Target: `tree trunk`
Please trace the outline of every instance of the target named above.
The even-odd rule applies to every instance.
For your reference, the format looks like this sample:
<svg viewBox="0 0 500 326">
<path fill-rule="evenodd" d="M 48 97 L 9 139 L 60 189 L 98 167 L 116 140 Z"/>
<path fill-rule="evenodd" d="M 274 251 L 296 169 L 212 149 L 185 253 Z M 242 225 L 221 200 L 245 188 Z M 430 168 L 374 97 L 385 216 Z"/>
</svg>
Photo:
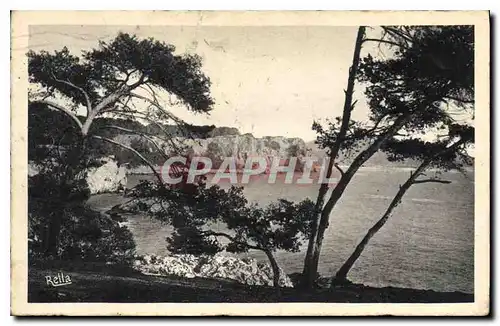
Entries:
<svg viewBox="0 0 500 326">
<path fill-rule="evenodd" d="M 395 135 L 411 118 L 411 113 L 408 112 L 396 118 L 392 126 L 383 134 L 379 136 L 375 142 L 357 156 L 339 182 L 333 191 L 331 197 L 323 208 L 324 199 L 327 191 L 321 188 L 318 197 L 317 204 L 322 210 L 319 219 L 314 222 L 312 231 L 304 264 L 303 277 L 303 282 L 306 287 L 311 287 L 317 274 L 320 253 L 325 231 L 329 223 L 329 218 L 333 208 L 341 197 L 353 176 L 357 171 L 374 153 L 378 151 L 384 142 Z M 365 29 L 364 27 L 359 27 L 353 58 L 353 63 L 350 70 L 347 89 L 345 92 L 345 100 L 341 127 L 336 140 L 332 148 L 331 160 L 335 160 L 347 132 L 353 107 L 352 102 L 352 97 L 354 90 L 354 83 L 359 64 L 361 46 L 362 46 Z M 329 166 L 328 176 L 330 174 L 332 166 Z M 434 101 L 429 100 L 429 106 Z"/>
<path fill-rule="evenodd" d="M 59 236 L 61 231 L 61 227 L 63 223 L 65 207 L 70 204 L 69 201 L 72 194 L 68 192 L 68 184 L 75 179 L 75 178 L 82 169 L 82 165 L 83 157 L 85 153 L 87 144 L 87 139 L 83 136 L 72 149 L 68 156 L 66 167 L 63 171 L 59 186 L 60 187 L 59 196 L 53 204 L 53 207 L 50 221 L 47 229 L 47 233 L 45 241 L 45 255 L 55 257 L 58 255 Z"/>
<path fill-rule="evenodd" d="M 277 288 L 279 288 L 280 287 L 279 283 L 280 275 L 280 271 L 279 266 L 271 251 L 267 250 L 264 250 L 264 251 L 270 262 L 273 272 L 273 286 Z"/>
<path fill-rule="evenodd" d="M 342 284 L 347 283 L 347 275 L 350 270 L 361 254 L 370 240 L 385 224 L 395 208 L 396 208 L 407 191 L 415 181 L 418 176 L 427 168 L 431 161 L 424 161 L 407 180 L 403 185 L 401 185 L 397 193 L 381 218 L 372 226 L 351 255 L 345 262 L 332 279 L 331 287 L 337 284 Z"/>
<path fill-rule="evenodd" d="M 387 132 L 379 136 L 375 142 L 370 145 L 367 149 L 358 154 L 333 190 L 332 194 L 320 213 L 320 220 L 317 228 L 315 240 L 313 247 L 312 255 L 306 263 L 310 265 L 307 267 L 308 274 L 304 274 L 303 280 L 305 287 L 311 287 L 316 278 L 322 244 L 325 232 L 329 225 L 329 221 L 330 215 L 333 209 L 342 196 L 352 178 L 362 165 L 379 150 L 383 143 L 389 138 L 394 136 L 411 117 L 411 115 L 403 115 L 396 119 Z"/>
<path fill-rule="evenodd" d="M 319 262 L 320 255 L 325 232 L 329 225 L 329 220 L 331 212 L 335 204 L 336 204 L 343 194 L 352 177 L 351 175 L 345 175 L 336 186 L 333 191 L 327 204 L 324 208 L 321 213 L 320 222 L 318 228 L 318 232 L 315 245 L 315 250 L 312 257 L 311 264 L 311 271 L 313 274 L 316 279 Z M 328 203 L 333 203 L 329 206 Z"/>
<path fill-rule="evenodd" d="M 331 177 L 334 161 L 337 156 L 344 138 L 347 132 L 353 108 L 352 101 L 354 90 L 354 84 L 359 65 L 361 48 L 366 28 L 361 25 L 358 30 L 352 62 L 349 72 L 347 87 L 345 91 L 345 99 L 341 127 L 335 143 L 331 149 L 330 159 L 326 175 L 327 179 Z M 317 274 L 319 254 L 321 247 L 321 240 L 318 242 L 318 233 L 321 228 L 322 211 L 328 189 L 328 185 L 324 182 L 320 187 L 316 203 L 316 208 L 318 212 L 315 222 L 313 224 L 312 232 L 309 241 L 306 255 L 304 263 L 302 285 L 307 288 L 313 287 Z"/>
<path fill-rule="evenodd" d="M 54 211 L 49 222 L 45 239 L 45 256 L 50 257 L 48 256 L 56 257 L 58 250 L 59 236 L 61 228 L 62 214 L 63 216 L 62 210 L 58 209 Z"/>
<path fill-rule="evenodd" d="M 456 150 L 465 143 L 467 142 L 467 139 L 462 138 L 442 151 L 423 161 L 411 175 L 406 182 L 402 185 L 390 204 L 386 211 L 379 221 L 370 229 L 362 240 L 357 246 L 354 251 L 332 279 L 331 286 L 347 282 L 347 275 L 350 270 L 361 254 L 370 240 L 385 224 L 393 211 L 401 201 L 408 189 L 414 184 L 419 183 L 431 182 L 450 183 L 445 181 L 432 179 L 422 180 L 417 180 L 417 179 L 437 157 L 443 154 L 451 152 Z"/>
<path fill-rule="evenodd" d="M 318 230 L 318 223 L 314 222 L 310 238 L 309 239 L 303 270 L 302 277 L 300 284 L 302 287 L 309 288 L 313 287 L 317 274 L 317 264 L 313 264 L 313 258 L 318 250 L 316 243 L 316 238 Z M 317 212 L 315 217 L 315 221 L 320 221 L 322 209 L 324 204 L 324 201 L 328 188 L 327 184 L 321 184 L 316 202 L 315 209 Z M 330 161 L 333 166 L 333 160 L 330 160 Z M 331 177 L 327 173 L 327 178 Z M 331 171 L 330 169 L 327 171 Z"/>
</svg>

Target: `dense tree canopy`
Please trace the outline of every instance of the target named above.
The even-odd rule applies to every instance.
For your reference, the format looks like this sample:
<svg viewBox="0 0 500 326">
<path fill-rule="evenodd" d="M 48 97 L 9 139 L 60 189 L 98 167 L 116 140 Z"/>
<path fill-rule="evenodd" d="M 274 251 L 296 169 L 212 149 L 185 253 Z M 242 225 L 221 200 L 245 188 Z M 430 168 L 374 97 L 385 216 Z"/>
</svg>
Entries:
<svg viewBox="0 0 500 326">
<path fill-rule="evenodd" d="M 340 151 L 357 152 L 353 161 L 345 171 L 333 163 L 328 167 L 330 172 L 334 164 L 342 176 L 325 204 L 326 188 L 321 187 L 316 205 L 322 210 L 312 233 L 304 266 L 307 285 L 311 286 L 316 273 L 324 233 L 329 224 L 330 214 L 359 168 L 379 150 L 387 151 L 391 159 L 425 159 L 422 171 L 431 165 L 449 168 L 459 166 L 450 158 L 465 157 L 465 146 L 473 141 L 471 127 L 456 122 L 456 116 L 473 111 L 474 99 L 474 32 L 472 26 L 382 26 L 379 38 L 367 38 L 364 27 L 359 28 L 345 96 L 343 115 L 330 120 L 326 127 L 315 121 L 312 128 L 318 132 L 317 144 L 329 151 L 331 161 L 337 160 Z M 365 86 L 365 92 L 368 102 L 368 121 L 350 120 L 357 101 L 353 100 L 355 78 Z M 375 58 L 369 54 L 360 59 L 360 47 L 367 42 L 375 42 L 386 47 L 388 55 Z M 420 136 L 433 129 L 438 129 L 443 137 L 437 142 L 424 141 Z M 460 144 L 452 151 L 444 150 L 456 142 Z M 408 187 L 414 182 L 413 178 Z"/>
<path fill-rule="evenodd" d="M 274 251 L 281 250 L 295 252 L 299 250 L 301 244 L 309 235 L 311 231 L 311 221 L 314 214 L 314 203 L 307 199 L 297 203 L 281 199 L 265 207 L 260 207 L 256 204 L 250 204 L 245 197 L 242 188 L 233 186 L 227 190 L 222 189 L 216 185 L 208 187 L 202 179 L 200 182 L 190 187 L 161 187 L 149 182 L 143 182 L 129 195 L 137 199 L 132 207 L 148 212 L 149 215 L 174 227 L 174 233 L 167 238 L 169 251 L 176 253 L 203 254 L 213 254 L 223 251 L 238 253 L 245 252 L 251 249 L 263 251 L 270 261 L 274 274 L 274 285 L 278 286 L 280 275 L 279 267 L 274 256 Z"/>
<path fill-rule="evenodd" d="M 113 94 L 118 94 L 120 98 L 140 86 L 149 86 L 156 87 L 175 95 L 193 111 L 204 112 L 210 111 L 213 101 L 209 94 L 210 80 L 201 72 L 201 58 L 196 55 L 174 55 L 175 47 L 169 44 L 151 39 L 140 40 L 136 37 L 121 33 L 110 43 L 100 42 L 98 48 L 88 51 L 84 51 L 81 57 L 71 54 L 67 48 L 51 53 L 44 51 L 37 53 L 32 51 L 28 52 L 30 82 L 41 83 L 50 95 L 56 90 L 73 102 L 91 108 L 101 104 L 105 110 L 110 109 L 116 104 L 116 100 L 103 102 Z"/>
<path fill-rule="evenodd" d="M 431 128 L 454 124 L 454 115 L 473 110 L 474 96 L 474 48 L 473 29 L 469 26 L 443 26 L 441 27 L 402 27 L 398 28 L 388 27 L 389 31 L 399 31 L 385 36 L 391 42 L 389 46 L 393 53 L 390 59 L 375 59 L 370 53 L 361 59 L 357 79 L 366 86 L 365 91 L 369 108 L 369 122 L 350 121 L 348 134 L 341 140 L 341 150 L 349 150 L 367 144 L 368 139 L 387 134 L 395 122 L 404 118 L 404 123 L 395 130 L 406 135 L 425 133 Z M 335 144 L 343 117 L 336 117 L 333 121 L 329 121 L 327 130 L 316 121 L 312 127 L 318 132 L 318 144 L 327 149 Z"/>
<path fill-rule="evenodd" d="M 29 136 L 29 159 L 43 168 L 37 176 L 30 178 L 30 201 L 40 203 L 32 207 L 37 210 L 32 216 L 50 211 L 51 218 L 47 220 L 43 246 L 46 255 L 58 255 L 59 235 L 69 216 L 65 213 L 74 198 L 84 199 L 88 194 L 80 185 L 87 169 L 102 164 L 101 156 L 116 154 L 117 150 L 111 150 L 111 146 L 127 153 L 133 158 L 138 158 L 159 176 L 150 160 L 135 149 L 114 139 L 117 130 L 139 135 L 156 145 L 155 139 L 147 135 L 148 124 L 154 124 L 157 138 L 159 129 L 167 139 L 173 137 L 171 125 L 176 125 L 176 130 L 189 131 L 189 126 L 169 111 L 169 104 L 180 104 L 190 111 L 205 113 L 210 111 L 214 102 L 210 95 L 210 80 L 202 71 L 201 57 L 194 55 L 177 55 L 172 45 L 149 38 L 142 39 L 121 32 L 111 42 L 100 42 L 96 48 L 74 55 L 66 48 L 50 53 L 46 51 L 28 52 L 28 71 L 30 84 L 29 103 L 30 119 Z M 48 108 L 61 112 L 64 116 L 41 112 Z M 171 103 L 170 96 L 174 97 L 178 103 Z M 166 155 L 158 148 L 158 155 Z M 45 188 L 52 191 L 36 191 Z M 108 119 L 114 117 L 121 119 Z"/>
</svg>

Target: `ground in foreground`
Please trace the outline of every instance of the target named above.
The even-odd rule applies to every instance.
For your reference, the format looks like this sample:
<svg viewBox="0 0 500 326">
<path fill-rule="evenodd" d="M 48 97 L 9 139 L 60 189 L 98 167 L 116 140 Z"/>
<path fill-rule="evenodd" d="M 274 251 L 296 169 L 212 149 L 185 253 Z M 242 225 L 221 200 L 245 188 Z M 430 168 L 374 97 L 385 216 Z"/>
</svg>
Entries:
<svg viewBox="0 0 500 326">
<path fill-rule="evenodd" d="M 28 302 L 146 302 L 257 302 L 328 302 L 351 303 L 433 303 L 474 302 L 474 295 L 458 292 L 437 292 L 430 290 L 419 290 L 393 287 L 377 288 L 354 284 L 352 285 L 339 286 L 334 289 L 320 289 L 308 292 L 292 288 L 281 288 L 278 292 L 275 288 L 260 286 L 249 286 L 225 280 L 203 279 L 199 278 L 189 279 L 172 276 L 164 277 L 143 275 L 129 270 L 93 264 L 77 265 L 70 263 L 57 266 L 34 266 L 29 268 Z M 70 276 L 71 284 L 55 287 L 46 283 L 46 276 L 57 276 L 58 275 Z"/>
</svg>

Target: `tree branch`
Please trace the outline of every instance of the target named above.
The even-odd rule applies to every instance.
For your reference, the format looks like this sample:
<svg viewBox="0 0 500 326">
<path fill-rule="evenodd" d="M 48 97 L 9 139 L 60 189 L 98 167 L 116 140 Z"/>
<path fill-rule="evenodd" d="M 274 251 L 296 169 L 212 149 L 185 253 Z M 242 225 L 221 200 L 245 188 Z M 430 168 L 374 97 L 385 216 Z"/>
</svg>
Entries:
<svg viewBox="0 0 500 326">
<path fill-rule="evenodd" d="M 242 242 L 233 237 L 228 234 L 221 232 L 205 231 L 201 233 L 203 234 L 201 235 L 208 236 L 220 236 L 226 238 L 235 243 L 238 244 L 248 247 L 248 248 L 258 250 L 264 251 L 267 249 L 253 245 L 251 245 L 245 242 Z"/>
<path fill-rule="evenodd" d="M 125 80 L 123 80 L 121 85 L 119 86 L 126 85 L 130 78 L 132 74 L 138 71 L 137 69 L 132 69 L 132 70 L 126 73 L 126 75 Z"/>
<path fill-rule="evenodd" d="M 328 216 L 336 203 L 340 198 L 341 194 L 356 172 L 374 153 L 378 151 L 384 142 L 391 137 L 410 120 L 412 115 L 407 113 L 397 118 L 384 134 L 379 135 L 375 141 L 366 149 L 357 155 L 339 182 L 330 196 L 330 197 L 323 208 L 323 212 L 328 212 L 327 216 Z M 335 189 L 340 189 L 337 193 Z"/>
<path fill-rule="evenodd" d="M 350 111 L 351 109 L 351 111 L 354 110 L 355 105 L 357 104 L 358 100 L 355 100 L 351 105 Z"/>
<path fill-rule="evenodd" d="M 386 40 L 380 39 L 367 38 L 362 40 L 364 41 L 362 42 L 370 42 L 368 41 L 375 42 L 388 44 L 390 45 L 399 47 L 406 48 L 406 46 L 402 44 L 398 44 L 398 43 Z"/>
<path fill-rule="evenodd" d="M 405 28 L 406 34 L 405 34 L 400 30 L 397 29 L 397 27 L 383 26 L 382 28 L 385 32 L 385 33 L 389 34 L 394 37 L 394 35 L 396 35 L 402 38 L 407 43 L 411 43 L 413 42 L 413 38 L 411 37 L 410 32 L 407 28 L 406 30 Z"/>
<path fill-rule="evenodd" d="M 378 136 L 376 140 L 366 149 L 357 155 L 351 164 L 347 172 L 347 173 L 352 174 L 356 172 L 358 168 L 368 160 L 375 152 L 379 150 L 383 143 L 388 139 L 392 137 L 411 119 L 412 115 L 408 113 L 404 113 L 406 114 L 401 115 L 395 120 L 394 120 L 393 124 L 387 127 L 386 132 Z"/>
<path fill-rule="evenodd" d="M 374 125 L 374 126 L 369 129 L 365 130 L 362 134 L 362 137 L 366 137 L 367 136 L 371 133 L 376 131 L 380 123 L 384 120 L 387 115 L 388 117 L 388 113 L 386 113 L 378 118 Z"/>
<path fill-rule="evenodd" d="M 436 183 L 450 184 L 452 182 L 448 180 L 432 179 L 422 179 L 420 180 L 416 180 L 413 182 L 414 184 L 429 183 L 433 182 Z"/>
<path fill-rule="evenodd" d="M 78 118 L 73 112 L 66 108 L 54 102 L 47 100 L 40 100 L 38 101 L 34 101 L 31 103 L 38 103 L 45 104 L 57 110 L 61 111 L 67 115 L 72 118 L 72 120 L 76 123 L 80 130 L 81 132 L 83 127 L 83 126 L 81 122 Z"/>
<path fill-rule="evenodd" d="M 92 108 L 92 106 L 90 98 L 87 92 L 82 88 L 68 81 L 59 79 L 54 75 L 56 74 L 51 73 L 53 78 L 56 82 L 59 82 L 65 84 L 78 90 L 82 93 L 85 98 L 87 107 L 87 115 L 91 112 Z"/>
<path fill-rule="evenodd" d="M 451 183 L 451 181 L 438 179 L 433 179 L 433 178 L 417 180 L 416 178 L 421 175 L 430 164 L 438 157 L 448 152 L 453 151 L 457 149 L 461 146 L 466 143 L 467 139 L 461 138 L 460 140 L 454 143 L 450 146 L 424 160 L 419 167 L 412 175 L 413 179 L 412 183 L 416 184 L 423 183 L 427 183 L 431 182 L 447 184 Z"/>
<path fill-rule="evenodd" d="M 163 180 L 161 176 L 156 170 L 153 164 L 150 162 L 141 154 L 136 150 L 131 147 L 125 145 L 110 139 L 101 136 L 93 135 L 92 138 L 99 139 L 106 142 L 111 143 L 117 146 L 128 150 L 132 152 L 140 158 L 144 163 L 148 165 L 155 175 L 159 182 L 163 185 Z"/>
<path fill-rule="evenodd" d="M 129 86 L 125 85 L 111 93 L 101 100 L 101 102 L 94 107 L 92 111 L 90 111 L 84 124 L 83 123 L 82 134 L 87 135 L 93 120 L 98 114 L 104 112 L 107 107 L 112 104 L 116 102 L 124 95 L 130 91 Z"/>
<path fill-rule="evenodd" d="M 172 147 L 177 152 L 175 153 L 180 153 L 182 152 L 178 145 L 174 142 L 172 138 L 173 138 L 172 134 L 167 131 L 166 130 L 158 121 L 149 117 L 146 113 L 133 110 L 130 110 L 130 112 L 110 112 L 113 114 L 120 115 L 125 117 L 134 118 L 138 118 L 134 115 L 140 115 L 139 118 L 144 119 L 156 125 L 165 135 L 170 136 L 166 138 L 155 136 L 156 137 L 164 141 L 165 141 L 169 142 Z"/>
<path fill-rule="evenodd" d="M 166 160 L 169 159 L 168 155 L 167 155 L 157 142 L 149 135 L 145 133 L 125 128 L 113 125 L 106 125 L 101 128 L 106 128 L 119 130 L 139 135 L 144 138 L 151 142 L 160 153 Z"/>
<path fill-rule="evenodd" d="M 144 83 L 146 82 L 146 76 L 143 74 L 142 73 L 138 81 L 137 82 L 132 84 L 133 85 L 128 86 L 129 90 L 132 90 L 140 86 Z"/>
<path fill-rule="evenodd" d="M 334 165 L 340 173 L 341 175 L 341 177 L 343 177 L 345 173 L 344 172 L 342 168 L 339 168 L 341 167 L 337 164 L 339 163 L 334 163 Z"/>
<path fill-rule="evenodd" d="M 334 160 L 338 154 L 342 143 L 343 142 L 348 130 L 352 112 L 353 106 L 352 99 L 354 91 L 354 85 L 357 72 L 359 68 L 360 54 L 364 36 L 365 36 L 365 26 L 359 26 L 358 30 L 352 62 L 349 72 L 347 87 L 344 91 L 345 95 L 344 107 L 343 109 L 342 120 L 340 128 L 339 133 L 335 142 L 331 148 L 331 159 Z M 327 172 L 328 178 L 328 171 L 332 172 L 330 163 Z"/>
<path fill-rule="evenodd" d="M 354 91 L 354 87 L 356 75 L 359 68 L 360 54 L 365 33 L 365 26 L 359 26 L 352 61 L 349 71 L 347 87 L 344 91 L 345 97 L 341 123 L 339 131 L 333 144 L 329 149 L 330 151 L 330 160 L 326 172 L 326 177 L 330 178 L 335 160 L 346 137 L 350 124 L 352 112 L 354 107 L 352 101 Z M 324 197 L 327 191 L 327 184 L 322 182 L 316 203 L 318 207 L 322 206 L 322 202 L 324 201 Z"/>
<path fill-rule="evenodd" d="M 108 95 L 102 99 L 100 103 L 96 105 L 93 111 L 98 112 L 106 108 L 111 104 L 114 103 L 120 99 L 120 97 L 124 95 L 129 92 L 128 87 L 129 86 L 124 85 Z"/>
<path fill-rule="evenodd" d="M 173 120 L 180 125 L 184 124 L 184 122 L 182 120 L 171 113 L 165 110 L 159 103 L 152 100 L 148 98 L 141 95 L 134 93 L 129 94 L 133 97 L 143 100 L 149 103 L 154 106 L 161 111 L 169 118 Z"/>
</svg>

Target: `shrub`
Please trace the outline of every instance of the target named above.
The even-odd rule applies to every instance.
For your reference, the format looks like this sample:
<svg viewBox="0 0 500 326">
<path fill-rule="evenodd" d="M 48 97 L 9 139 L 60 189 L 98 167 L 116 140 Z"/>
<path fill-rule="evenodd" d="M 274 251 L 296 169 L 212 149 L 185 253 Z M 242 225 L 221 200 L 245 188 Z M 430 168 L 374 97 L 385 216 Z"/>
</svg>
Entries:
<svg viewBox="0 0 500 326">
<path fill-rule="evenodd" d="M 131 232 L 114 218 L 91 209 L 85 205 L 85 200 L 88 196 L 88 190 L 77 183 L 70 185 L 61 185 L 56 178 L 56 174 L 41 173 L 29 179 L 29 188 L 28 241 L 29 259 L 50 258 L 64 260 L 74 260 L 126 264 L 130 263 L 135 253 L 135 244 Z M 55 220 L 59 221 L 57 226 L 56 249 L 49 252 L 51 232 L 54 232 L 54 224 Z M 67 193 L 63 197 L 61 193 Z"/>
<path fill-rule="evenodd" d="M 103 262 L 117 264 L 129 264 L 132 260 L 135 253 L 135 244 L 131 232 L 124 226 L 120 226 L 120 223 L 108 216 L 92 210 L 85 206 L 81 205 L 63 210 L 63 219 L 58 241 L 57 259 L 82 261 Z M 35 212 L 30 212 L 29 217 L 29 249 L 30 257 L 34 258 L 43 256 L 44 252 L 43 240 L 46 229 L 47 222 L 45 218 Z"/>
</svg>

